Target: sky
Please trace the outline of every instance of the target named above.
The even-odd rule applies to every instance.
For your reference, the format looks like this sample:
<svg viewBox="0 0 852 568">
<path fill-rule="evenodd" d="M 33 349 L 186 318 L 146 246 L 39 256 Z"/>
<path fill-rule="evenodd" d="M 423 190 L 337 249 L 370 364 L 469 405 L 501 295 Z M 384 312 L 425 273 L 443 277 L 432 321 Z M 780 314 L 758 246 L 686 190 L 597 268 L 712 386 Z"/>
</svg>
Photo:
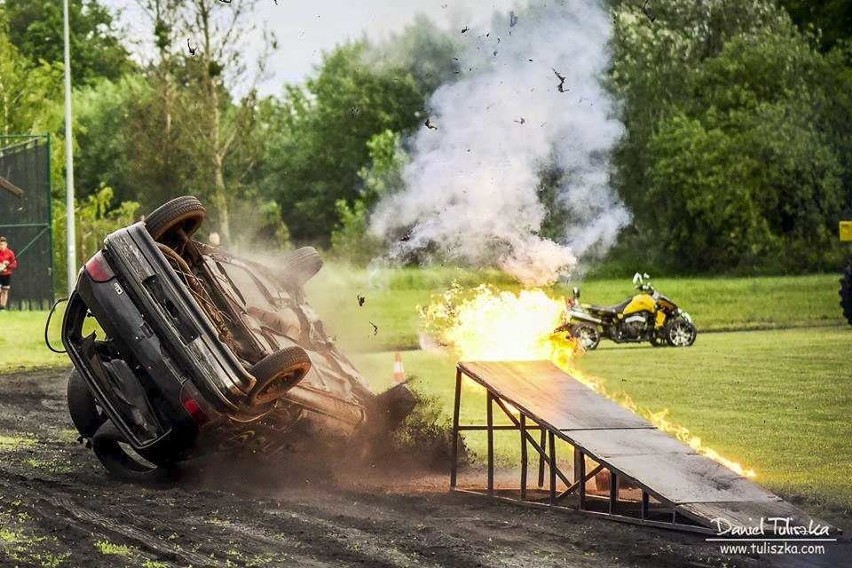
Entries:
<svg viewBox="0 0 852 568">
<path fill-rule="evenodd" d="M 365 36 L 369 39 L 380 40 L 412 23 L 418 14 L 424 14 L 440 25 L 447 27 L 484 26 L 495 11 L 510 11 L 519 0 L 313 0 L 278 0 L 278 5 L 272 0 L 258 0 L 257 16 L 277 37 L 279 48 L 270 56 L 268 77 L 260 84 L 261 94 L 281 94 L 283 84 L 301 82 L 321 60 L 322 53 L 332 50 L 338 44 Z M 150 20 L 139 6 L 138 0 L 103 0 L 104 4 L 121 14 L 120 20 L 137 40 L 136 55 L 143 59 L 150 46 L 148 42 Z M 260 35 L 253 42 L 255 46 L 260 44 Z"/>
</svg>

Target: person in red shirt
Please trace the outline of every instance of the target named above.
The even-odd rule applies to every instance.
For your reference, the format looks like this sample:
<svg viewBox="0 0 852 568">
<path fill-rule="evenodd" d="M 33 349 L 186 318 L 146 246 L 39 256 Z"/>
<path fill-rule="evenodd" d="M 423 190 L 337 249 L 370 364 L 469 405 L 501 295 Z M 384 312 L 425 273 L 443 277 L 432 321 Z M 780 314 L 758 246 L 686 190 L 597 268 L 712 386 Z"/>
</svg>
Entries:
<svg viewBox="0 0 852 568">
<path fill-rule="evenodd" d="M 16 255 L 8 246 L 6 237 L 0 236 L 0 310 L 5 310 L 7 306 L 9 295 L 11 280 L 11 276 L 18 266 Z"/>
</svg>

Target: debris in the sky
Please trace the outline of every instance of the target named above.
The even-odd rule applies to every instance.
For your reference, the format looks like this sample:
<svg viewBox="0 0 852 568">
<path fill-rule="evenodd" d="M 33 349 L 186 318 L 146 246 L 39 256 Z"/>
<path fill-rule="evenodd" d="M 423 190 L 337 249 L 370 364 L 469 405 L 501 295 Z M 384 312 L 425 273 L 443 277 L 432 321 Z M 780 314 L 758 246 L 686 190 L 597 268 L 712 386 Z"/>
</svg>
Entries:
<svg viewBox="0 0 852 568">
<path fill-rule="evenodd" d="M 195 55 L 197 51 L 197 47 L 193 48 L 190 43 L 190 37 L 189 39 L 188 37 L 186 42 L 190 57 Z"/>
<path fill-rule="evenodd" d="M 471 29 L 467 26 L 461 30 L 462 35 Z"/>
<path fill-rule="evenodd" d="M 516 122 L 522 125 L 525 124 L 526 121 L 525 121 L 524 117 L 520 117 L 520 119 L 518 120 L 513 121 Z"/>
<path fill-rule="evenodd" d="M 376 336 L 378 332 L 378 326 L 371 321 L 369 322 L 373 329 L 373 336 Z"/>
<path fill-rule="evenodd" d="M 366 297 L 362 295 L 358 294 L 360 295 L 357 295 L 357 299 L 359 307 L 362 307 L 364 304 L 366 300 Z"/>
<path fill-rule="evenodd" d="M 429 118 L 428 117 L 424 124 L 428 129 L 435 130 L 439 129 L 438 128 L 438 127 L 431 123 L 431 119 Z"/>
<path fill-rule="evenodd" d="M 565 81 L 566 81 L 566 77 L 562 75 L 557 71 L 553 67 L 552 69 L 554 73 L 560 81 L 560 82 L 557 87 L 557 88 L 560 93 L 563 93 L 571 89 L 567 89 L 564 85 Z"/>
<path fill-rule="evenodd" d="M 510 17 L 509 19 L 510 27 L 514 27 L 517 23 L 518 22 L 518 18 L 514 11 L 510 11 Z"/>
<path fill-rule="evenodd" d="M 654 11 L 648 4 L 650 0 L 646 0 L 642 7 L 642 9 L 647 18 L 653 23 L 656 19 L 656 15 Z"/>
</svg>

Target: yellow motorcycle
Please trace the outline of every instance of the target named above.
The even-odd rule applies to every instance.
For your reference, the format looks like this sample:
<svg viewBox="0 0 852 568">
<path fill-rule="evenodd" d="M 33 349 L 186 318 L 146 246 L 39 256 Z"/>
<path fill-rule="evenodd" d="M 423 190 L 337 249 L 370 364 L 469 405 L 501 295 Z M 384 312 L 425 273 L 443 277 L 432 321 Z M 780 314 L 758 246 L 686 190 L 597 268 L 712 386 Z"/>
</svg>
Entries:
<svg viewBox="0 0 852 568">
<path fill-rule="evenodd" d="M 632 281 L 638 293 L 619 304 L 612 306 L 601 306 L 579 303 L 580 289 L 574 287 L 574 297 L 566 299 L 565 323 L 556 329 L 555 333 L 567 332 L 586 350 L 596 349 L 603 337 L 618 343 L 637 343 L 647 341 L 656 347 L 667 345 L 675 347 L 687 347 L 694 344 L 697 334 L 697 330 L 690 315 L 681 309 L 671 300 L 654 289 L 649 282 L 650 275 L 636 273 Z"/>
</svg>

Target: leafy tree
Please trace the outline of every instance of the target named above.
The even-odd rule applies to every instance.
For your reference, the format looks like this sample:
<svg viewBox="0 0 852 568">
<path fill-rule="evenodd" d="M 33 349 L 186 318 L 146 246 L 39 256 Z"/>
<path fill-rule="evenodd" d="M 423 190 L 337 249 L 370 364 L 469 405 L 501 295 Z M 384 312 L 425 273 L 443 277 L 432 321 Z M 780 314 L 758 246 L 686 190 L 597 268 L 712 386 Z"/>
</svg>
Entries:
<svg viewBox="0 0 852 568">
<path fill-rule="evenodd" d="M 76 84 L 88 84 L 102 76 L 114 80 L 134 68 L 127 50 L 123 45 L 122 30 L 118 29 L 110 11 L 97 0 L 72 0 L 69 4 L 69 13 L 73 76 Z M 63 11 L 62 3 L 54 0 L 3 0 L 2 9 L 6 12 L 10 39 L 23 55 L 35 66 L 45 63 L 61 66 L 64 60 Z"/>
<path fill-rule="evenodd" d="M 357 173 L 370 159 L 368 141 L 376 134 L 385 131 L 404 132 L 419 124 L 425 95 L 419 88 L 413 75 L 406 69 L 396 65 L 372 66 L 365 62 L 367 43 L 359 42 L 340 47 L 326 56 L 316 75 L 308 80 L 303 87 L 288 87 L 276 122 L 281 126 L 269 134 L 263 186 L 265 193 L 275 195 L 281 205 L 285 221 L 296 239 L 326 240 L 339 219 L 335 204 L 341 199 L 350 205 L 358 196 L 358 189 L 361 183 Z"/>
</svg>

